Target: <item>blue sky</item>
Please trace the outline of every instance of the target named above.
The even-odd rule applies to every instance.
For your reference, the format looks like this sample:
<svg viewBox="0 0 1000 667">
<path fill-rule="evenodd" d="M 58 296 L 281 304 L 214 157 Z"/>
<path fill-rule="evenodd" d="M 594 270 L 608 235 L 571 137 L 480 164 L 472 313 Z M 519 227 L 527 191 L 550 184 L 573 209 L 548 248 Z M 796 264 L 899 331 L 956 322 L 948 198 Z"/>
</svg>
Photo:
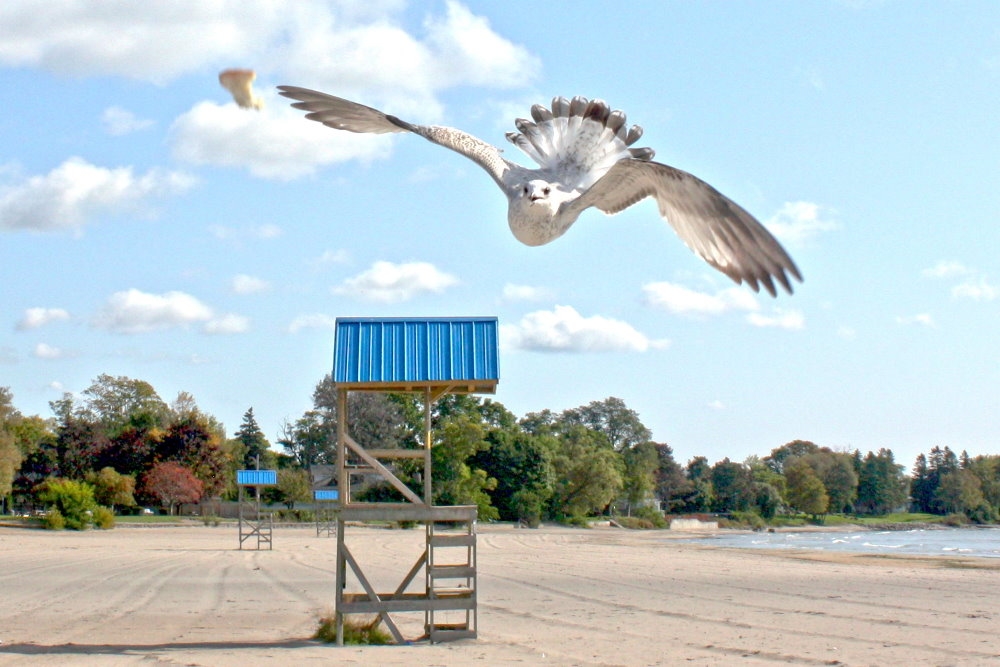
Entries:
<svg viewBox="0 0 1000 667">
<path fill-rule="evenodd" d="M 251 405 L 269 439 L 310 406 L 313 387 L 331 367 L 333 320 L 338 316 L 499 316 L 502 332 L 500 401 L 519 416 L 546 408 L 557 411 L 613 396 L 622 398 L 683 463 L 695 455 L 742 460 L 801 437 L 840 450 L 891 448 L 906 467 L 935 444 L 975 454 L 1000 452 L 1000 352 L 998 348 L 1000 173 L 1000 6 L 992 2 L 645 2 L 610 10 L 606 4 L 368 1 L 361 10 L 352 2 L 6 2 L 0 9 L 0 273 L 4 294 L 0 323 L 0 385 L 10 387 L 21 412 L 50 416 L 48 402 L 87 387 L 101 372 L 147 380 L 168 403 L 184 390 L 233 432 Z M 557 95 L 601 97 L 641 126 L 659 161 L 695 173 L 748 209 L 779 236 L 805 276 L 794 295 L 760 296 L 718 274 L 685 248 L 647 200 L 614 218 L 589 210 L 562 239 L 538 249 L 520 245 L 507 230 L 505 199 L 477 166 L 416 136 L 351 136 L 307 121 L 273 90 L 278 83 L 311 87 L 384 109 L 414 123 L 454 125 L 500 145 L 517 161 L 530 162 L 502 137 L 531 106 Z M 239 110 L 216 81 L 226 67 L 254 68 L 263 111 Z"/>
</svg>

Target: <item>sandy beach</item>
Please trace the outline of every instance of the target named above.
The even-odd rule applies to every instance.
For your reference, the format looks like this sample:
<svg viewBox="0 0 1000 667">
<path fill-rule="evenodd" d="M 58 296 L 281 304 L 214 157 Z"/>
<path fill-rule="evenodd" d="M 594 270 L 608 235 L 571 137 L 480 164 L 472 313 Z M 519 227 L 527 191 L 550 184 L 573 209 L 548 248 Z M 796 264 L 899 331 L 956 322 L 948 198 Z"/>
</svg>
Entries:
<svg viewBox="0 0 1000 667">
<path fill-rule="evenodd" d="M 794 551 L 745 551 L 686 544 L 667 531 L 629 531 L 615 528 L 518 530 L 508 525 L 479 526 L 479 638 L 438 645 L 339 648 L 310 640 L 321 614 L 333 608 L 335 538 L 317 537 L 313 527 L 276 528 L 272 551 L 240 550 L 236 526 L 120 527 L 110 531 L 56 532 L 0 527 L 0 665 L 116 665 L 139 664 L 238 666 L 269 664 L 458 665 L 652 665 L 656 664 L 951 665 L 1000 664 L 999 562 L 993 559 L 881 557 Z M 393 589 L 423 550 L 424 531 L 349 528 L 349 544 L 381 592 Z M 422 614 L 394 616 L 407 637 L 421 634 Z"/>
</svg>

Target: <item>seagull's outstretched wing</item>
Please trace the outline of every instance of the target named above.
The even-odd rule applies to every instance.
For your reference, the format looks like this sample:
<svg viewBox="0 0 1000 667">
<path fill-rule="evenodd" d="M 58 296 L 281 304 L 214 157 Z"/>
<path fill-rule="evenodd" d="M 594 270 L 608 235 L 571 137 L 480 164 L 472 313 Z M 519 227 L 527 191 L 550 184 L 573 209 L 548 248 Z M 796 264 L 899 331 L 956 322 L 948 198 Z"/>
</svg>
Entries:
<svg viewBox="0 0 1000 667">
<path fill-rule="evenodd" d="M 306 118 L 319 122 L 331 128 L 358 133 L 377 133 L 410 132 L 420 135 L 432 142 L 457 152 L 474 161 L 487 171 L 499 185 L 503 186 L 503 174 L 513 165 L 503 158 L 499 149 L 469 134 L 450 127 L 415 125 L 367 106 L 309 89 L 284 85 L 277 88 L 281 95 L 296 100 L 293 107 L 307 111 Z"/>
<path fill-rule="evenodd" d="M 686 172 L 656 162 L 630 159 L 620 161 L 602 178 L 576 200 L 566 205 L 568 214 L 577 215 L 591 205 L 608 214 L 617 213 L 646 197 L 653 196 L 656 200 L 661 214 L 671 225 L 678 235 L 696 254 L 738 283 L 745 282 L 757 292 L 761 284 L 772 296 L 776 296 L 775 280 L 791 293 L 792 287 L 789 275 L 802 282 L 802 276 L 793 261 L 779 243 L 753 216 L 705 182 Z"/>
</svg>

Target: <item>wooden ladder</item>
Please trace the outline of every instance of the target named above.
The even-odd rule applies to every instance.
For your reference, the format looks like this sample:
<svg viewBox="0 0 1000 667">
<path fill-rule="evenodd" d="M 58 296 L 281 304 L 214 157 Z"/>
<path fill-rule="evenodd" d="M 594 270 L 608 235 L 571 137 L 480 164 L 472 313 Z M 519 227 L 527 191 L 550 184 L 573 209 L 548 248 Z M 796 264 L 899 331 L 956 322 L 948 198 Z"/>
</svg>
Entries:
<svg viewBox="0 0 1000 667">
<path fill-rule="evenodd" d="M 477 637 L 476 562 L 476 541 L 475 520 L 448 525 L 456 527 L 445 531 L 431 521 L 426 524 L 427 535 L 426 566 L 426 587 L 429 604 L 425 616 L 426 633 L 431 643 Z"/>
</svg>

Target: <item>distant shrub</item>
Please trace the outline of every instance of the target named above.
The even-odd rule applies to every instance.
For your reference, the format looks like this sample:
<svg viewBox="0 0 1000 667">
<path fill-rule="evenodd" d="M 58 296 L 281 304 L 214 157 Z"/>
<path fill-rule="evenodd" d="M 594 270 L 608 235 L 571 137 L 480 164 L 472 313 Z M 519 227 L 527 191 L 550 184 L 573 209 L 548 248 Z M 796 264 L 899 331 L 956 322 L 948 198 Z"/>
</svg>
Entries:
<svg viewBox="0 0 1000 667">
<path fill-rule="evenodd" d="M 942 524 L 954 527 L 958 527 L 966 525 L 969 523 L 969 519 L 964 514 L 958 513 L 954 513 L 946 516 L 941 522 Z"/>
<path fill-rule="evenodd" d="M 349 617 L 344 617 L 343 632 L 344 645 L 384 645 L 392 643 L 392 637 L 380 627 L 380 617 L 376 616 L 372 621 L 365 622 L 354 620 Z M 334 615 L 320 617 L 319 626 L 314 638 L 327 643 L 335 643 L 337 639 L 336 634 L 336 623 Z"/>
<path fill-rule="evenodd" d="M 114 528 L 115 524 L 115 515 L 108 507 L 97 507 L 93 512 L 93 522 L 96 527 L 100 529 L 107 530 Z"/>
<path fill-rule="evenodd" d="M 585 528 L 591 528 L 590 521 L 586 516 L 567 516 L 559 522 L 569 526 Z"/>
<path fill-rule="evenodd" d="M 998 517 L 997 510 L 986 501 L 982 501 L 974 508 L 968 510 L 967 515 L 970 520 L 978 524 L 986 524 L 995 523 Z"/>
<path fill-rule="evenodd" d="M 754 512 L 735 511 L 731 513 L 730 524 L 736 527 L 748 528 L 758 530 L 765 528 L 767 524 L 765 520 L 758 514 Z"/>
<path fill-rule="evenodd" d="M 65 527 L 76 530 L 84 530 L 90 527 L 93 520 L 93 513 L 97 508 L 97 504 L 94 498 L 94 488 L 89 484 L 72 480 L 55 478 L 44 482 L 38 496 L 39 500 L 51 510 L 57 510 L 65 520 Z"/>
<path fill-rule="evenodd" d="M 649 521 L 656 528 L 663 528 L 667 526 L 667 523 L 663 512 L 649 506 L 643 506 L 635 509 L 632 516 Z"/>
<path fill-rule="evenodd" d="M 56 509 L 52 509 L 45 514 L 42 521 L 44 528 L 51 530 L 61 530 L 65 529 L 66 525 L 65 519 L 61 513 Z"/>
<path fill-rule="evenodd" d="M 201 517 L 203 525 L 208 526 L 219 526 L 221 521 L 219 517 L 214 515 L 205 515 Z"/>
<path fill-rule="evenodd" d="M 652 529 L 656 528 L 655 524 L 651 521 L 637 516 L 626 517 L 616 517 L 614 521 L 621 526 L 628 529 Z"/>
<path fill-rule="evenodd" d="M 304 509 L 291 509 L 284 508 L 276 510 L 273 514 L 274 520 L 282 522 L 310 522 L 315 521 L 315 514 L 312 510 Z"/>
</svg>

